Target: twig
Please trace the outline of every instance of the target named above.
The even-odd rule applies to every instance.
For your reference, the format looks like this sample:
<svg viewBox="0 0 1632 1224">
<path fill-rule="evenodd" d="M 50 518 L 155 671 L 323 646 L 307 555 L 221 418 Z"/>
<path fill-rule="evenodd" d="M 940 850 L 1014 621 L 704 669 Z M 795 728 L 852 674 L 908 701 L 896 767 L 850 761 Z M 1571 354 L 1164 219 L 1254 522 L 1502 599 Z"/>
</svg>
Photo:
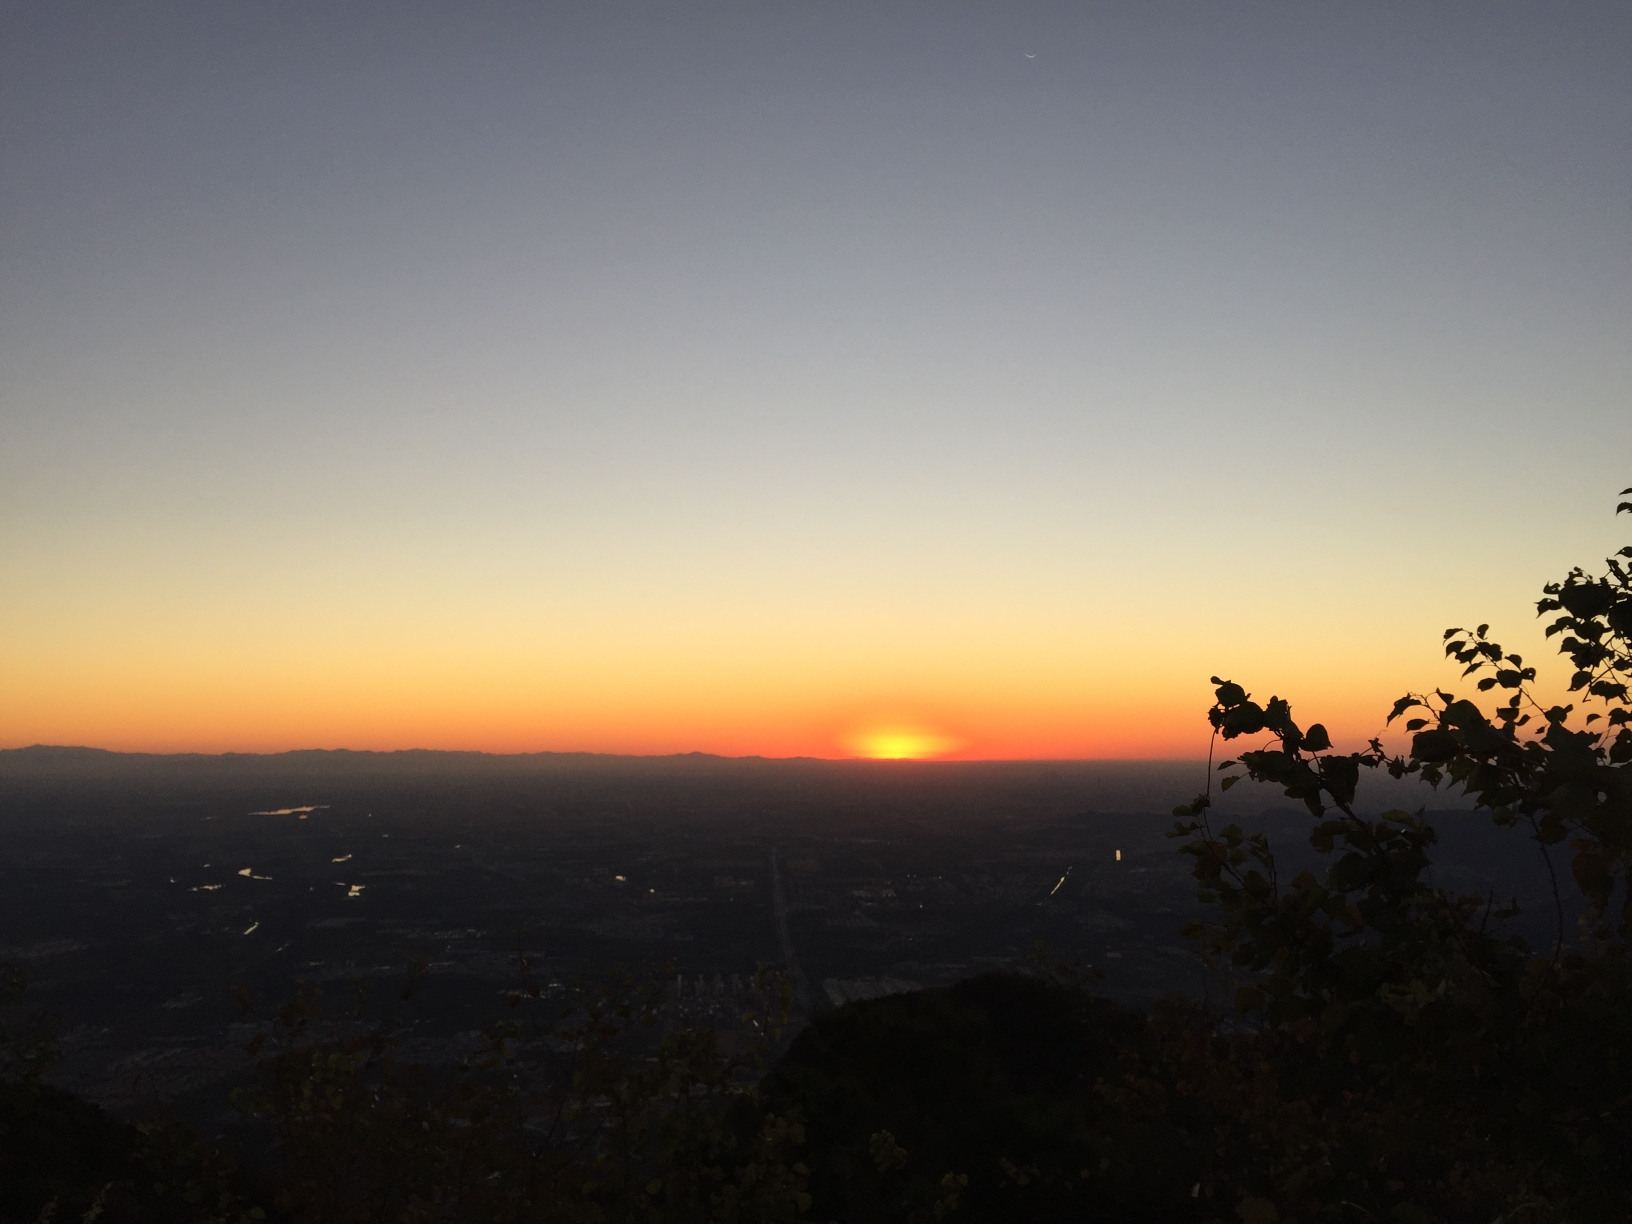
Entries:
<svg viewBox="0 0 1632 1224">
<path fill-rule="evenodd" d="M 1543 982 L 1543 986 L 1551 977 L 1560 959 L 1564 938 L 1564 916 L 1561 897 L 1555 871 L 1546 846 L 1541 837 L 1538 824 L 1532 812 L 1526 816 L 1532 827 L 1536 842 L 1541 853 L 1548 872 L 1553 899 L 1555 904 L 1556 932 L 1554 949 L 1547 976 Z"/>
</svg>

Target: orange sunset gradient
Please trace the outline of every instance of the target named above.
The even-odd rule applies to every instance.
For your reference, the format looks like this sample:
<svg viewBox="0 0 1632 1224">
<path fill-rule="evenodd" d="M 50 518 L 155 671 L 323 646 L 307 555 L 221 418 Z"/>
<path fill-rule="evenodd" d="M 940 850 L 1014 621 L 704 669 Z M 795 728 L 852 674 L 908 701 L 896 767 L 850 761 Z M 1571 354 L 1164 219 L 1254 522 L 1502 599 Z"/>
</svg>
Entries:
<svg viewBox="0 0 1632 1224">
<path fill-rule="evenodd" d="M 12 567 L 36 580 L 0 589 L 0 748 L 49 743 L 149 752 L 272 752 L 298 748 L 407 749 L 958 759 L 1198 758 L 1207 755 L 1213 674 L 1289 699 L 1300 722 L 1324 722 L 1340 747 L 1383 733 L 1390 703 L 1405 691 L 1459 685 L 1440 648 L 1444 626 L 1490 620 L 1501 641 L 1541 666 L 1544 687 L 1565 677 L 1532 612 L 1539 585 L 1561 569 L 1554 538 L 1512 535 L 1502 564 L 1447 566 L 1430 554 L 1315 549 L 1290 569 L 1276 550 L 1245 550 L 1222 565 L 1211 538 L 1127 534 L 1119 552 L 1089 541 L 1079 562 L 1015 574 L 1015 559 L 982 561 L 989 581 L 949 584 L 932 549 L 889 555 L 899 581 L 861 570 L 854 554 L 796 550 L 802 564 L 777 569 L 777 551 L 711 560 L 701 552 L 688 572 L 613 553 L 618 567 L 598 574 L 525 564 L 529 540 L 440 547 L 422 537 L 365 553 L 338 531 L 290 530 L 278 546 L 238 552 L 214 544 L 206 519 L 162 538 L 53 530 L 11 545 Z M 1583 494 L 1575 558 L 1608 555 L 1623 533 Z"/>
<path fill-rule="evenodd" d="M 1159 626 L 1101 625 L 1097 633 L 1020 616 L 1014 633 L 984 634 L 956 624 L 924 625 L 916 635 L 780 631 L 739 623 L 711 633 L 653 623 L 596 630 L 582 624 L 504 636 L 492 613 L 469 612 L 470 626 L 386 623 L 361 633 L 334 604 L 288 608 L 255 624 L 178 610 L 179 624 L 140 620 L 122 625 L 93 607 L 34 626 L 34 650 L 4 655 L 0 747 L 43 742 L 139 751 L 273 751 L 311 747 L 391 750 L 414 747 L 498 752 L 563 751 L 928 759 L 1035 758 L 1194 758 L 1208 751 L 1209 676 L 1219 670 L 1265 698 L 1273 691 L 1290 698 L 1301 721 L 1324 721 L 1338 740 L 1357 743 L 1381 731 L 1389 704 L 1401 691 L 1453 681 L 1438 656 L 1437 619 L 1417 614 L 1367 650 L 1331 652 L 1326 638 L 1241 629 L 1238 639 L 1182 645 Z"/>
</svg>

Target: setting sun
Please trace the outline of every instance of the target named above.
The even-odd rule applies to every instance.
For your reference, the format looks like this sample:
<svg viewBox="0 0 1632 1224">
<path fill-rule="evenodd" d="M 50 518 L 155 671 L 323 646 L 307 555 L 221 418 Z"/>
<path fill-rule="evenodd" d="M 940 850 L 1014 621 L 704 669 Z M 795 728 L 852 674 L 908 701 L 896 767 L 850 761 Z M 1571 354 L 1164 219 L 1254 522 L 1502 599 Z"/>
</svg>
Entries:
<svg viewBox="0 0 1632 1224">
<path fill-rule="evenodd" d="M 870 759 L 891 760 L 926 759 L 940 756 L 959 748 L 959 741 L 940 733 L 913 728 L 893 727 L 863 731 L 852 737 L 849 746 L 856 755 Z"/>
</svg>

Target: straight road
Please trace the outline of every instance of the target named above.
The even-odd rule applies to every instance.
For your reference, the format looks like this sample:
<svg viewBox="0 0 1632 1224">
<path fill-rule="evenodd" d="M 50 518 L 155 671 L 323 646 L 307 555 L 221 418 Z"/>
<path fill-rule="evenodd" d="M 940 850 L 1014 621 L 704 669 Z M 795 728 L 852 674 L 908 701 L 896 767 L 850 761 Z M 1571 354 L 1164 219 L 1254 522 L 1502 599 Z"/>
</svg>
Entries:
<svg viewBox="0 0 1632 1224">
<path fill-rule="evenodd" d="M 785 895 L 781 878 L 777 850 L 773 847 L 771 851 L 771 869 L 774 918 L 792 994 L 794 1016 L 804 1021 L 810 1017 L 810 999 L 807 979 L 799 966 L 789 931 Z"/>
</svg>

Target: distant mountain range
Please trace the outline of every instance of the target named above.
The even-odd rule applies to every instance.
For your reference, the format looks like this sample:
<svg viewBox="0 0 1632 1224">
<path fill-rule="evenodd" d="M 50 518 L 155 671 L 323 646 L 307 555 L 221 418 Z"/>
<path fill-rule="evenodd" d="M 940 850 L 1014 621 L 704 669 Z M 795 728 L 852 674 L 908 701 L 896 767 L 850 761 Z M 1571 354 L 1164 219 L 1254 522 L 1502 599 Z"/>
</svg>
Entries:
<svg viewBox="0 0 1632 1224">
<path fill-rule="evenodd" d="M 730 757 L 701 752 L 649 755 L 570 752 L 495 753 L 465 750 L 406 749 L 402 750 L 301 749 L 272 753 L 160 753 L 120 752 L 95 747 L 42 745 L 0 750 L 0 774 L 171 769 L 186 770 L 280 770 L 337 772 L 485 770 L 522 771 L 595 768 L 682 770 L 812 768 L 816 769 L 961 770 L 1084 768 L 1124 772 L 1198 767 L 1199 762 L 1139 760 L 1050 761 L 943 761 L 832 759 L 809 757 L 770 758 L 758 756 Z"/>
</svg>

